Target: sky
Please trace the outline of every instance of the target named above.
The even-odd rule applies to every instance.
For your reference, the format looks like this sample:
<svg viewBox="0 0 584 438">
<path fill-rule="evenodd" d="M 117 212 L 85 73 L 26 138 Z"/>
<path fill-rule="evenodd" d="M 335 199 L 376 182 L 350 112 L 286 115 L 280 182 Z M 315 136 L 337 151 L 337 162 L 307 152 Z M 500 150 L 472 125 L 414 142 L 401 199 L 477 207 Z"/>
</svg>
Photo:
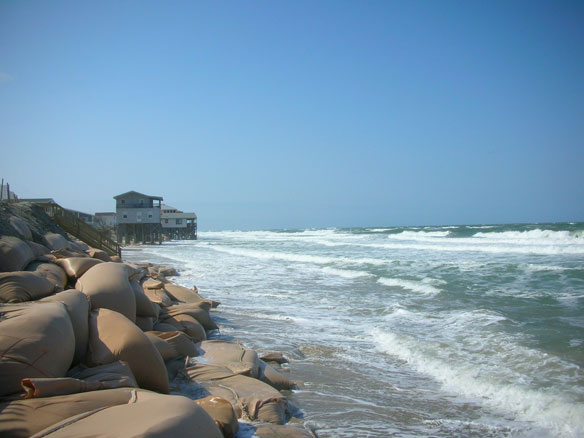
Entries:
<svg viewBox="0 0 584 438">
<path fill-rule="evenodd" d="M 196 211 L 200 230 L 584 221 L 584 2 L 576 1 L 204 1 L 30 1 L 0 0 L 0 175 L 20 198 L 52 197 L 62 206 L 91 213 L 115 210 L 114 196 L 132 190 L 164 198 L 164 202 L 184 211 Z"/>
</svg>

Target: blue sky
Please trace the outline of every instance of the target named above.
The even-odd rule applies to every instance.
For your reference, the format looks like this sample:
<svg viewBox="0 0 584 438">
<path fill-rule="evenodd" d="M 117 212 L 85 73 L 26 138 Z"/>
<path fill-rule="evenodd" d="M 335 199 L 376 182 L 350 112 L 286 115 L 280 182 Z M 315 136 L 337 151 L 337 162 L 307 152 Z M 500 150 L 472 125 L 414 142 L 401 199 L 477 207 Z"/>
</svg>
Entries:
<svg viewBox="0 0 584 438">
<path fill-rule="evenodd" d="M 113 210 L 115 195 L 131 190 L 164 197 L 166 203 L 198 214 L 200 229 L 242 229 L 562 221 L 584 221 L 584 2 L 563 1 L 443 1 L 305 1 L 195 2 L 113 1 L 0 1 L 0 174 L 20 197 L 52 197 L 64 206 L 89 212 Z"/>
</svg>

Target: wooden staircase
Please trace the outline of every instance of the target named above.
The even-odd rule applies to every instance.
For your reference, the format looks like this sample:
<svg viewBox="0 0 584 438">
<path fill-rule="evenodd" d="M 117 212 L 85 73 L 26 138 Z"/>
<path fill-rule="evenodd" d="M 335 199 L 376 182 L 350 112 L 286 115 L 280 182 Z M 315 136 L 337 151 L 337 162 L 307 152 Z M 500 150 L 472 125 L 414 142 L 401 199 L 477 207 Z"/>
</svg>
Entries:
<svg viewBox="0 0 584 438">
<path fill-rule="evenodd" d="M 121 248 L 119 244 L 108 237 L 105 233 L 101 232 L 80 219 L 69 211 L 57 204 L 51 203 L 38 203 L 51 219 L 65 231 L 92 247 L 103 250 L 111 256 L 116 255 L 121 257 Z"/>
</svg>

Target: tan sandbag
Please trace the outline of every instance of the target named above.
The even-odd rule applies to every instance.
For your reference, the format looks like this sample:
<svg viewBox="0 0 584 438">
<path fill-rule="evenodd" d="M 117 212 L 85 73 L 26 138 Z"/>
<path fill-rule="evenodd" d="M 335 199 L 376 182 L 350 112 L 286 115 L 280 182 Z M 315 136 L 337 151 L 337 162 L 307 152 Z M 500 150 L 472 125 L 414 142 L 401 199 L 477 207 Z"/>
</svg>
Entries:
<svg viewBox="0 0 584 438">
<path fill-rule="evenodd" d="M 90 249 L 89 245 L 82 241 L 77 239 L 72 239 L 74 240 L 70 240 L 69 245 L 72 250 L 80 252 L 85 252 Z"/>
<path fill-rule="evenodd" d="M 136 302 L 133 289 L 129 281 L 127 272 L 122 264 L 111 262 L 104 262 L 96 265 L 89 269 L 77 282 L 75 288 L 89 296 L 92 309 L 103 308 L 113 310 L 122 314 L 134 322 L 136 315 Z"/>
<path fill-rule="evenodd" d="M 121 387 L 139 387 L 129 365 L 123 361 L 116 361 L 111 363 L 94 367 L 88 367 L 82 363 L 68 371 L 68 376 L 88 382 L 98 382 L 106 389 Z"/>
<path fill-rule="evenodd" d="M 209 414 L 221 431 L 224 438 L 233 438 L 236 436 L 239 427 L 237 417 L 231 404 L 229 401 L 223 398 L 214 396 L 210 396 L 200 399 L 194 401 Z"/>
<path fill-rule="evenodd" d="M 152 331 L 153 329 L 154 318 L 150 317 L 136 316 L 136 320 L 135 322 L 136 326 L 140 328 L 143 332 Z"/>
<path fill-rule="evenodd" d="M 145 289 L 163 289 L 165 285 L 162 281 L 151 278 L 147 278 L 146 280 L 142 282 L 142 287 Z"/>
<path fill-rule="evenodd" d="M 22 386 L 26 393 L 26 398 L 31 398 L 48 397 L 71 394 L 122 387 L 125 387 L 129 385 L 121 385 L 116 382 L 112 386 L 112 382 L 88 381 L 67 377 L 59 378 L 27 378 L 22 380 Z"/>
<path fill-rule="evenodd" d="M 50 254 L 50 250 L 45 246 L 32 241 L 26 241 L 27 245 L 29 246 L 33 253 L 35 258 L 35 260 L 39 257 L 45 255 Z"/>
<path fill-rule="evenodd" d="M 179 275 L 175 268 L 168 266 L 160 266 L 158 269 L 158 274 L 163 276 L 166 277 L 173 276 L 177 276 Z"/>
<path fill-rule="evenodd" d="M 89 323 L 89 345 L 87 357 L 87 363 L 91 366 L 103 365 L 118 360 L 122 360 L 128 363 L 140 387 L 163 393 L 169 393 L 168 380 L 163 360 L 158 351 L 149 339 L 134 323 L 117 312 L 102 308 L 91 312 Z"/>
<path fill-rule="evenodd" d="M 75 351 L 73 364 L 76 364 L 84 360 L 87 352 L 89 333 L 89 320 L 90 304 L 87 296 L 81 292 L 73 289 L 70 289 L 44 298 L 39 301 L 46 302 L 60 302 L 64 304 L 72 324 L 75 338 Z"/>
<path fill-rule="evenodd" d="M 127 404 L 112 407 L 65 420 L 36 434 L 31 438 L 87 438 L 106 437 L 141 438 L 208 438 L 222 438 L 221 432 L 211 417 L 193 401 L 183 396 L 171 395 L 149 394 L 139 391 L 135 401 Z"/>
<path fill-rule="evenodd" d="M 70 417 L 97 409 L 116 405 L 127 404 L 135 395 L 133 390 L 126 388 L 115 389 L 43 398 L 36 398 L 0 403 L 0 437 L 27 438 L 44 429 Z"/>
<path fill-rule="evenodd" d="M 200 295 L 193 290 L 182 286 L 171 283 L 164 284 L 164 288 L 173 301 L 184 303 L 196 303 L 200 302 L 204 300 Z"/>
<path fill-rule="evenodd" d="M 88 270 L 92 267 L 100 263 L 104 263 L 100 260 L 87 257 L 71 257 L 67 258 L 56 259 L 55 263 L 65 270 L 68 276 L 75 279 L 79 278 Z"/>
<path fill-rule="evenodd" d="M 153 327 L 153 331 L 164 332 L 176 332 L 178 328 L 170 324 L 162 323 L 158 321 L 154 323 Z"/>
<path fill-rule="evenodd" d="M 55 286 L 55 290 L 59 291 L 64 289 L 66 285 L 68 280 L 67 275 L 63 269 L 59 266 L 53 263 L 49 263 L 36 261 L 34 261 L 27 265 L 25 270 L 31 272 L 36 272 L 41 275 L 48 280 L 51 284 Z"/>
<path fill-rule="evenodd" d="M 56 251 L 65 249 L 69 248 L 70 242 L 66 238 L 59 234 L 53 233 L 48 233 L 43 236 L 47 242 L 49 249 Z"/>
<path fill-rule="evenodd" d="M 98 259 L 105 262 L 110 262 L 112 261 L 110 256 L 104 251 L 100 249 L 93 248 L 89 248 L 84 251 L 89 255 L 89 257 L 93 258 Z"/>
<path fill-rule="evenodd" d="M 115 255 L 110 257 L 112 262 L 121 263 L 122 263 L 122 258 L 119 256 Z"/>
<path fill-rule="evenodd" d="M 161 322 L 174 326 L 177 330 L 185 333 L 195 342 L 199 342 L 207 339 L 205 330 L 201 324 L 195 319 L 189 315 L 181 314 L 172 316 L 160 314 L 159 318 Z"/>
<path fill-rule="evenodd" d="M 169 332 L 155 331 L 150 332 L 157 335 L 159 338 L 163 339 L 168 343 L 176 350 L 179 355 L 178 357 L 186 357 L 184 356 L 194 357 L 198 355 L 195 345 L 189 336 L 182 332 L 176 331 Z"/>
<path fill-rule="evenodd" d="M 0 305 L 0 396 L 21 392 L 21 379 L 35 377 L 64 377 L 72 362 L 75 350 L 75 339 L 71 322 L 65 307 L 62 303 L 24 303 L 26 304 Z"/>
<path fill-rule="evenodd" d="M 57 259 L 56 257 L 49 253 L 50 254 L 39 255 L 41 256 L 36 256 L 34 260 L 36 261 L 50 263 L 54 263 Z"/>
<path fill-rule="evenodd" d="M 163 289 L 154 289 L 146 287 L 145 288 L 146 282 L 142 284 L 143 291 L 148 298 L 151 302 L 156 304 L 161 307 L 166 307 L 170 306 L 174 304 L 170 297 L 166 293 Z"/>
<path fill-rule="evenodd" d="M 26 242 L 16 237 L 8 236 L 0 236 L 0 272 L 22 271 L 26 265 L 34 259 L 34 253 Z"/>
<path fill-rule="evenodd" d="M 164 340 L 159 337 L 151 331 L 145 331 L 144 333 L 149 339 L 156 348 L 164 361 L 175 359 L 179 357 L 177 351 L 168 343 Z"/>
<path fill-rule="evenodd" d="M 69 258 L 73 257 L 90 258 L 83 252 L 77 251 L 66 248 L 65 249 L 55 250 L 51 251 L 51 253 L 56 259 Z"/>
<path fill-rule="evenodd" d="M 188 356 L 193 357 L 197 355 L 194 343 L 191 340 L 186 334 L 178 331 L 170 332 L 150 331 L 145 333 L 158 350 L 165 361 Z"/>
<path fill-rule="evenodd" d="M 308 427 L 301 424 L 294 424 L 278 425 L 265 423 L 263 424 L 258 424 L 254 433 L 254 437 L 263 438 L 271 438 L 275 437 L 282 438 L 316 438 L 316 435 Z"/>
<path fill-rule="evenodd" d="M 287 378 L 288 377 L 281 373 L 273 367 L 260 359 L 259 364 L 259 379 L 262 381 L 279 390 L 289 390 L 294 388 L 295 384 Z"/>
<path fill-rule="evenodd" d="M 27 223 L 23 220 L 15 216 L 11 216 L 9 220 L 10 225 L 21 235 L 24 240 L 32 241 L 33 239 L 32 233 Z"/>
<path fill-rule="evenodd" d="M 198 303 L 181 304 L 169 306 L 161 310 L 160 314 L 165 315 L 174 316 L 183 314 L 192 316 L 194 318 L 207 330 L 216 330 L 218 327 L 210 315 L 209 311 L 211 307 L 211 301 L 202 301 Z M 160 319 L 164 319 L 166 317 L 158 315 Z"/>
<path fill-rule="evenodd" d="M 197 352 L 204 361 L 209 364 L 228 368 L 235 374 L 245 375 L 256 378 L 259 378 L 259 368 L 260 364 L 257 354 L 254 350 L 247 349 L 239 343 L 219 340 L 207 340 L 196 344 Z"/>
<path fill-rule="evenodd" d="M 136 304 L 136 316 L 158 318 L 159 312 L 159 306 L 152 302 L 150 300 L 146 295 L 142 287 L 138 281 L 130 281 L 135 296 Z"/>
<path fill-rule="evenodd" d="M 139 266 L 135 264 L 125 261 L 127 262 L 122 262 L 122 264 L 125 268 L 128 273 L 128 276 L 131 281 L 140 281 L 146 274 L 146 270 Z"/>
<path fill-rule="evenodd" d="M 289 362 L 287 358 L 280 352 L 268 352 L 260 356 L 260 359 L 266 362 L 274 362 L 280 364 L 287 363 Z"/>
<path fill-rule="evenodd" d="M 212 395 L 222 397 L 231 403 L 238 417 L 247 420 L 258 420 L 278 424 L 284 424 L 286 416 L 287 399 L 275 389 L 265 383 L 253 378 L 241 375 L 234 375 L 228 368 L 199 364 L 185 369 L 184 373 Z"/>
<path fill-rule="evenodd" d="M 50 283 L 45 277 L 38 273 L 25 271 L 0 273 L 0 303 L 17 303 L 35 300 L 51 294 L 55 291 L 55 285 Z"/>
</svg>

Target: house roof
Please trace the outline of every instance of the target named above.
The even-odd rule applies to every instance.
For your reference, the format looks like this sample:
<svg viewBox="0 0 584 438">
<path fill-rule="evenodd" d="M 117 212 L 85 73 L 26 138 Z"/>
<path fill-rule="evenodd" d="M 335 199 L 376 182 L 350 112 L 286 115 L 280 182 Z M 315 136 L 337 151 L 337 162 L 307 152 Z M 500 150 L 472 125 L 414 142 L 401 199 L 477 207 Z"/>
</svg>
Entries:
<svg viewBox="0 0 584 438">
<path fill-rule="evenodd" d="M 97 212 L 96 211 L 95 216 L 116 216 L 116 213 L 114 212 Z"/>
<path fill-rule="evenodd" d="M 21 202 L 40 203 L 48 203 L 55 204 L 55 202 L 53 198 L 19 198 L 18 201 Z"/>
<path fill-rule="evenodd" d="M 161 215 L 161 219 L 196 219 L 197 217 L 195 213 L 162 213 Z"/>
<path fill-rule="evenodd" d="M 163 199 L 162 197 L 158 196 L 153 196 L 147 195 L 134 191 L 130 191 L 113 197 L 116 200 L 120 198 L 125 197 L 128 195 L 138 195 L 152 199 L 162 201 Z"/>
</svg>

